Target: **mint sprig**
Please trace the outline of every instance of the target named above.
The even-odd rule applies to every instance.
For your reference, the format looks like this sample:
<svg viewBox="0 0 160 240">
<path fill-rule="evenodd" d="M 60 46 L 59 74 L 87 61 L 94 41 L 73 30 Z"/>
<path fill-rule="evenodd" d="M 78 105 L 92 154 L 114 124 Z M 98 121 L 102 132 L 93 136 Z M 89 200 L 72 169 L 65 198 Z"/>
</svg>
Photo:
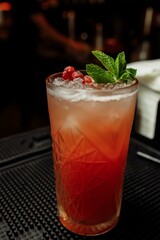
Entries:
<svg viewBox="0 0 160 240">
<path fill-rule="evenodd" d="M 97 83 L 102 83 L 106 84 L 107 83 L 126 82 L 129 80 L 134 80 L 137 72 L 137 70 L 132 68 L 126 68 L 127 64 L 124 51 L 119 53 L 116 58 L 115 60 L 110 56 L 98 50 L 94 50 L 96 51 L 92 51 L 92 54 L 99 60 L 102 65 L 102 67 L 98 65 L 92 63 L 90 64 L 86 64 L 86 70 L 87 74 L 93 78 Z"/>
</svg>

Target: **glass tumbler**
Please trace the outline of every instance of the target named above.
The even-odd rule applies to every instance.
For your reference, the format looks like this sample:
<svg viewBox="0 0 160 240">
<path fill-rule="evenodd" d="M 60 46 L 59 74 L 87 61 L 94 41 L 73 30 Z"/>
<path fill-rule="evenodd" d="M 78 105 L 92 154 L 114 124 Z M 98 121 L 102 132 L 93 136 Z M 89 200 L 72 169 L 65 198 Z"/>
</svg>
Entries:
<svg viewBox="0 0 160 240">
<path fill-rule="evenodd" d="M 112 229 L 117 224 L 120 214 L 125 170 L 131 131 L 134 117 L 137 96 L 138 84 L 138 80 L 135 79 L 134 83 L 130 85 L 125 85 L 118 87 L 105 88 L 97 87 L 79 87 L 79 85 L 74 87 L 67 87 L 67 84 L 61 85 L 55 84 L 55 78 L 60 77 L 62 73 L 57 73 L 46 78 L 46 85 L 49 117 L 52 141 L 53 162 L 56 185 L 56 195 L 58 214 L 59 219 L 63 226 L 75 233 L 82 235 L 94 236 L 104 233 Z"/>
</svg>

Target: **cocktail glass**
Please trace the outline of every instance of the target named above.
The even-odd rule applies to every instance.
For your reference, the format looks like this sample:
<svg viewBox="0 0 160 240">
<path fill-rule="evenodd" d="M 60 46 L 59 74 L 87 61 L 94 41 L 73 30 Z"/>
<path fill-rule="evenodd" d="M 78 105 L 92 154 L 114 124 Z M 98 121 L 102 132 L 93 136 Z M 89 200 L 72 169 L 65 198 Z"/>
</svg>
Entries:
<svg viewBox="0 0 160 240">
<path fill-rule="evenodd" d="M 54 79 L 61 76 L 61 72 L 50 76 L 46 79 L 46 83 L 49 115 L 52 140 L 54 171 L 56 182 L 56 191 L 58 214 L 59 219 L 63 226 L 75 233 L 82 235 L 95 236 L 107 232 L 117 225 L 120 214 L 123 188 L 124 176 L 129 144 L 137 97 L 138 83 L 136 79 L 133 84 L 120 87 L 113 87 L 101 89 L 98 85 L 93 88 L 87 87 L 70 87 L 54 85 Z"/>
</svg>

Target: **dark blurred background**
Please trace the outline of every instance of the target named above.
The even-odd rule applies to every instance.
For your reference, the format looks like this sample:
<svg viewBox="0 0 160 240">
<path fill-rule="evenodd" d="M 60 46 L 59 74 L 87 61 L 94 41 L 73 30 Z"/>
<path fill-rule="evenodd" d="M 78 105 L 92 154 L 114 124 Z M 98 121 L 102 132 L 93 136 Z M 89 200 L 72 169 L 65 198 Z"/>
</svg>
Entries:
<svg viewBox="0 0 160 240">
<path fill-rule="evenodd" d="M 128 63 L 135 61 L 160 58 L 160 0 L 64 0 L 60 1 L 56 0 L 10 0 L 8 1 L 0 1 L 0 137 L 2 137 L 47 125 L 49 122 L 47 106 L 45 83 L 45 78 L 52 73 L 60 71 L 67 65 L 73 65 L 78 69 L 85 68 L 85 64 L 92 61 L 91 50 L 96 49 L 102 50 L 114 57 L 121 51 L 125 51 Z"/>
</svg>

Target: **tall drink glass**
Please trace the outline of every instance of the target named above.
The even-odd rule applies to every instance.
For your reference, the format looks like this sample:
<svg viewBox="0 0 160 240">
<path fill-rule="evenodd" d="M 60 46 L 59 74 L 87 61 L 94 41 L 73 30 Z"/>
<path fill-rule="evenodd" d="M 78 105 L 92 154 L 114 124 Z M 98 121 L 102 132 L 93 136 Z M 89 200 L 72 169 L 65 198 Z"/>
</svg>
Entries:
<svg viewBox="0 0 160 240">
<path fill-rule="evenodd" d="M 117 224 L 120 213 L 125 169 L 131 130 L 134 117 L 137 96 L 138 82 L 136 79 L 132 85 L 120 87 L 106 88 L 101 89 L 98 85 L 93 88 L 89 87 L 67 87 L 67 84 L 61 85 L 54 84 L 55 80 L 61 73 L 50 75 L 46 80 L 47 95 L 52 141 L 54 170 L 56 181 L 56 191 L 58 212 L 58 216 L 63 226 L 75 233 L 82 235 L 98 235 L 110 230 Z"/>
</svg>

